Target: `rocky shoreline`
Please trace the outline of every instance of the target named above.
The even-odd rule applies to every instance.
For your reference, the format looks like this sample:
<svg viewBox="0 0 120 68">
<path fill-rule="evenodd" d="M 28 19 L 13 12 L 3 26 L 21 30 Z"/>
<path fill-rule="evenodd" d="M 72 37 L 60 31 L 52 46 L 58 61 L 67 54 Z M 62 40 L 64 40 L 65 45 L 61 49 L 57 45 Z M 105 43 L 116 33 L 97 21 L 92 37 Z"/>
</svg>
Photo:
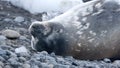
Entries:
<svg viewBox="0 0 120 68">
<path fill-rule="evenodd" d="M 41 52 L 37 52 L 31 49 L 30 42 L 30 35 L 28 31 L 28 27 L 29 27 L 32 21 L 37 20 L 41 21 L 42 19 L 42 13 L 37 15 L 32 15 L 28 12 L 20 8 L 15 7 L 10 4 L 10 3 L 3 1 L 0 0 L 0 68 L 119 68 L 120 66 L 120 60 L 116 60 L 112 62 L 111 60 L 106 58 L 102 60 L 96 60 L 92 61 L 86 60 L 80 60 L 74 59 L 74 58 L 70 56 L 64 57 L 60 56 L 56 56 L 54 53 L 50 54 L 49 54 L 45 51 Z"/>
</svg>

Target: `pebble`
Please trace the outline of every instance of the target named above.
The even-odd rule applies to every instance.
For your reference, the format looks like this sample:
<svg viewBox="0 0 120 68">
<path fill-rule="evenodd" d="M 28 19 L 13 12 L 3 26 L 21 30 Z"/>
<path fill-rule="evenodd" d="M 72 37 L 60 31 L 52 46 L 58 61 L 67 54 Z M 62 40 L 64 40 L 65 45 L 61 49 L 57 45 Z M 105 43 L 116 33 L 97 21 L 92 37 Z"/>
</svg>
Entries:
<svg viewBox="0 0 120 68">
<path fill-rule="evenodd" d="M 111 62 L 111 60 L 107 58 L 106 59 L 105 57 L 104 62 L 109 63 Z"/>
<path fill-rule="evenodd" d="M 1 56 L 0 57 L 0 61 L 3 62 L 6 60 Z"/>
<path fill-rule="evenodd" d="M 21 62 L 25 62 L 26 60 L 27 59 L 23 57 L 19 57 L 19 61 Z"/>
<path fill-rule="evenodd" d="M 8 22 L 13 21 L 11 19 L 7 18 L 4 19 L 5 22 Z"/>
<path fill-rule="evenodd" d="M 22 53 L 17 53 L 17 56 L 20 57 L 31 57 L 29 53 L 27 52 L 20 52 Z"/>
<path fill-rule="evenodd" d="M 66 65 L 58 64 L 53 67 L 55 68 L 70 68 L 70 66 Z"/>
<path fill-rule="evenodd" d="M 0 50 L 0 56 L 5 56 L 7 53 L 5 50 L 1 49 Z"/>
<path fill-rule="evenodd" d="M 4 68 L 14 68 L 9 65 L 5 65 Z"/>
<path fill-rule="evenodd" d="M 24 22 L 24 17 L 20 16 L 18 16 L 13 20 L 16 22 L 21 23 L 19 22 Z"/>
<path fill-rule="evenodd" d="M 6 37 L 2 35 L 0 35 L 0 45 L 5 45 L 6 44 L 5 39 L 6 41 Z"/>
<path fill-rule="evenodd" d="M 0 66 L 3 67 L 4 65 L 4 63 L 0 61 Z"/>
<path fill-rule="evenodd" d="M 18 56 L 14 53 L 8 50 L 7 52 L 7 56 L 8 55 L 11 57 L 16 57 Z"/>
<path fill-rule="evenodd" d="M 19 33 L 16 31 L 8 29 L 4 30 L 2 33 L 6 38 L 11 39 L 16 39 L 20 37 L 20 33 Z"/>
<path fill-rule="evenodd" d="M 20 36 L 21 41 L 22 40 L 26 40 L 27 38 L 24 36 Z"/>
<path fill-rule="evenodd" d="M 61 57 L 57 57 L 57 62 L 61 64 L 65 64 L 67 62 Z"/>
<path fill-rule="evenodd" d="M 112 63 L 120 68 L 120 60 L 117 60 Z"/>
<path fill-rule="evenodd" d="M 15 53 L 27 53 L 28 52 L 25 46 L 21 46 L 21 47 L 15 49 Z"/>
<path fill-rule="evenodd" d="M 25 63 L 24 65 L 23 63 L 23 68 L 30 68 L 30 64 Z"/>
</svg>

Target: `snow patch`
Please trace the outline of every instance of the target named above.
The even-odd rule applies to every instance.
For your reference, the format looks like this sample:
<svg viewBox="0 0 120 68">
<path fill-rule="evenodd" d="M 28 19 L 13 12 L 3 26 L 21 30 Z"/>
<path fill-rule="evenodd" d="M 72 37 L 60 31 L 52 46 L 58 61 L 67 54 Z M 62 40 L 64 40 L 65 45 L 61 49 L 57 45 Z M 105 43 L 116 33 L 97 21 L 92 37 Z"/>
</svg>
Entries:
<svg viewBox="0 0 120 68">
<path fill-rule="evenodd" d="M 71 8 L 72 7 L 79 4 L 83 3 L 82 0 L 7 0 L 10 2 L 14 5 L 18 7 L 20 7 L 28 11 L 33 14 L 35 14 L 43 12 L 58 11 L 64 12 Z"/>
</svg>

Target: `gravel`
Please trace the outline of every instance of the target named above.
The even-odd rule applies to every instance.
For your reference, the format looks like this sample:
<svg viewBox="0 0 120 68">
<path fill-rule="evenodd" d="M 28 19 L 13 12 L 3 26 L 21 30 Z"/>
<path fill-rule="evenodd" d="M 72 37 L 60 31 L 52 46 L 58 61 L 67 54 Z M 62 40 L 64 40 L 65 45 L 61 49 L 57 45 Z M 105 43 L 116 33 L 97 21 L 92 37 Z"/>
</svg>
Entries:
<svg viewBox="0 0 120 68">
<path fill-rule="evenodd" d="M 92 60 L 94 61 L 86 60 L 79 60 L 75 59 L 71 56 L 61 57 L 63 56 L 58 56 L 53 53 L 49 54 L 45 51 L 39 52 L 37 52 L 31 49 L 30 42 L 30 35 L 28 31 L 27 30 L 29 26 L 33 20 L 42 20 L 40 19 L 41 17 L 39 16 L 31 15 L 26 11 L 20 8 L 15 7 L 10 4 L 11 3 L 5 2 L 0 0 L 0 4 L 3 9 L 0 9 L 0 68 L 120 68 L 120 62 L 119 58 L 118 60 L 111 61 L 110 59 L 106 58 L 102 60 Z M 2 31 L 8 29 L 13 30 L 17 32 L 22 36 L 15 36 L 15 35 L 13 36 L 17 38 L 15 39 L 11 39 L 4 37 L 7 35 L 1 34 L 1 30 Z M 27 52 L 23 52 L 21 48 L 21 52 L 16 52 L 16 49 L 21 47 L 24 47 Z M 16 34 L 14 33 L 10 33 L 11 35 Z M 8 5 L 9 7 L 9 8 L 7 7 Z M 26 22 L 27 24 L 24 23 Z"/>
</svg>

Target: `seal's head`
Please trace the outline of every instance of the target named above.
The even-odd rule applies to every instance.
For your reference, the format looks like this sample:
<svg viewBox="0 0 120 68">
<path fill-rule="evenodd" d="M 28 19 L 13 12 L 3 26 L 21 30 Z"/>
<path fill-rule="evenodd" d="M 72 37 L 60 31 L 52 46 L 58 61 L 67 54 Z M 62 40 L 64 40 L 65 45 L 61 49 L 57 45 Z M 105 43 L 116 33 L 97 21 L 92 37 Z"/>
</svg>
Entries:
<svg viewBox="0 0 120 68">
<path fill-rule="evenodd" d="M 64 27 L 60 24 L 56 23 L 58 24 L 51 22 L 47 23 L 49 22 L 33 22 L 30 27 L 29 30 L 30 34 L 31 32 L 32 37 L 31 44 L 33 49 L 34 49 L 38 51 L 44 51 L 44 50 L 48 52 L 49 53 L 54 52 L 59 55 L 61 55 L 64 50 L 65 50 L 64 47 L 65 42 L 63 37 Z"/>
</svg>

